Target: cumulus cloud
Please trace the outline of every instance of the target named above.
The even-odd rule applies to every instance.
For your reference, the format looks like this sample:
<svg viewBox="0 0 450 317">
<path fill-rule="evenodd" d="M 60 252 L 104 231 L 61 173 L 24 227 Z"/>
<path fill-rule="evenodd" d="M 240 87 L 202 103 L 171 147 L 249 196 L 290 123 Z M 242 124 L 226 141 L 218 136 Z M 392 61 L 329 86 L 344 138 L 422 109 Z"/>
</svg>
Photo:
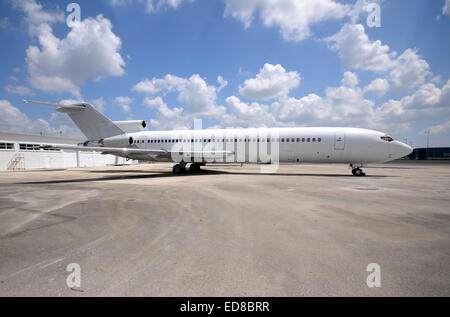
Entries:
<svg viewBox="0 0 450 317">
<path fill-rule="evenodd" d="M 206 81 L 197 74 L 192 75 L 190 78 L 184 78 L 169 74 L 162 78 L 153 78 L 152 80 L 146 79 L 140 82 L 133 87 L 132 91 L 140 92 L 151 95 L 159 93 L 167 93 L 174 92 L 178 94 L 178 101 L 184 105 L 184 112 L 187 114 L 191 114 L 201 116 L 216 116 L 221 114 L 225 111 L 224 107 L 216 104 L 218 87 L 212 85 L 208 85 Z"/>
<path fill-rule="evenodd" d="M 353 87 L 357 86 L 359 82 L 357 75 L 355 73 L 347 71 L 347 72 L 344 73 L 344 76 L 342 80 L 342 83 L 344 86 Z"/>
<path fill-rule="evenodd" d="M 80 135 L 79 131 L 75 130 L 72 123 L 67 124 L 67 121 L 59 121 L 60 117 L 55 114 L 50 121 L 50 122 L 41 118 L 34 120 L 30 119 L 27 115 L 22 112 L 16 107 L 11 104 L 9 100 L 0 100 L 0 113 L 3 113 L 0 117 L 0 130 L 4 131 L 22 133 L 30 133 L 37 134 L 42 133 L 45 135 L 59 135 L 60 130 L 64 136 L 79 137 Z M 57 126 L 56 128 L 52 126 Z"/>
<path fill-rule="evenodd" d="M 146 97 L 144 100 L 144 104 L 148 106 L 151 109 L 156 109 L 163 118 L 167 120 L 177 119 L 181 116 L 183 112 L 183 108 L 177 107 L 172 108 L 174 109 L 170 109 L 160 96 L 153 99 Z"/>
<path fill-rule="evenodd" d="M 124 96 L 120 96 L 115 98 L 115 102 L 119 104 L 124 114 L 129 113 L 131 110 L 131 104 L 133 101 L 133 99 L 129 97 Z"/>
<path fill-rule="evenodd" d="M 289 94 L 290 90 L 298 87 L 301 80 L 300 75 L 294 71 L 288 72 L 280 65 L 274 65 L 267 63 L 260 70 L 256 77 L 246 80 L 243 85 L 239 87 L 239 91 L 240 95 L 248 99 L 261 100 L 266 100 L 285 97 Z"/>
<path fill-rule="evenodd" d="M 104 98 L 102 97 L 92 100 L 92 105 L 101 112 L 103 112 L 105 109 L 106 102 Z"/>
<path fill-rule="evenodd" d="M 149 109 L 156 110 L 158 116 L 157 119 L 150 119 L 150 125 L 155 128 L 162 129 L 187 129 L 191 127 L 193 122 L 194 118 L 191 114 L 187 114 L 182 107 L 176 107 L 170 108 L 164 101 L 160 96 L 153 98 L 146 97 L 143 102 Z"/>
<path fill-rule="evenodd" d="M 390 70 L 396 65 L 395 60 L 396 55 L 395 52 L 389 52 L 390 50 L 389 46 L 383 45 L 380 40 L 370 41 L 365 32 L 364 26 L 360 24 L 345 24 L 338 33 L 330 37 L 324 39 L 329 45 L 332 50 L 337 51 L 342 61 L 343 68 L 348 68 L 368 70 L 381 73 Z"/>
<path fill-rule="evenodd" d="M 35 88 L 46 91 L 63 92 L 71 92 L 75 95 L 79 95 L 78 85 L 89 79 L 105 76 L 120 76 L 124 74 L 124 62 L 118 51 L 121 46 L 121 40 L 111 30 L 112 26 L 109 20 L 100 15 L 95 18 L 88 18 L 80 22 L 74 22 L 72 28 L 67 37 L 61 40 L 53 35 L 51 27 L 45 24 L 40 26 L 38 38 L 41 46 L 30 46 L 27 50 L 27 55 L 26 59 L 30 76 L 30 82 Z"/>
<path fill-rule="evenodd" d="M 160 11 L 166 9 L 175 9 L 179 7 L 183 2 L 192 2 L 195 0 L 138 0 L 110 0 L 111 5 L 116 6 L 121 6 L 136 2 L 145 3 L 146 7 L 146 11 L 149 13 L 152 13 Z"/>
<path fill-rule="evenodd" d="M 279 101 L 275 102 L 271 105 L 272 110 L 276 113 L 277 120 L 278 120 L 284 125 L 290 126 L 311 124 L 312 125 L 322 120 L 328 120 L 332 114 L 331 104 L 325 102 L 324 98 L 312 93 L 299 99 L 293 98 L 289 98 L 280 102 Z"/>
<path fill-rule="evenodd" d="M 407 49 L 399 56 L 390 50 L 389 46 L 382 44 L 380 40 L 371 41 L 365 32 L 364 26 L 360 24 L 345 24 L 338 33 L 330 37 L 324 39 L 332 50 L 337 51 L 341 59 L 343 67 L 347 69 L 356 69 L 367 70 L 379 73 L 385 73 L 390 72 L 390 80 L 395 88 L 399 90 L 411 90 L 423 84 L 428 76 L 431 75 L 428 63 L 418 55 L 417 50 L 411 49 Z"/>
<path fill-rule="evenodd" d="M 217 81 L 219 85 L 217 89 L 218 93 L 219 92 L 225 88 L 228 84 L 228 81 L 224 80 L 222 76 L 218 76 Z"/>
<path fill-rule="evenodd" d="M 445 15 L 450 16 L 450 0 L 445 0 L 445 3 L 442 9 L 442 13 Z"/>
<path fill-rule="evenodd" d="M 379 78 L 374 80 L 364 88 L 365 93 L 366 92 L 371 92 L 379 96 L 383 96 L 388 92 L 390 88 L 390 84 L 389 83 L 386 79 L 383 78 Z"/>
<path fill-rule="evenodd" d="M 193 0 L 147 0 L 146 8 L 147 12 L 154 12 L 167 8 L 175 9 L 179 7 L 183 2 L 193 2 Z"/>
<path fill-rule="evenodd" d="M 444 123 L 439 125 L 432 126 L 426 129 L 428 131 L 430 131 L 430 134 L 434 134 L 435 135 L 444 133 L 450 131 L 450 121 L 448 121 Z"/>
<path fill-rule="evenodd" d="M 11 85 L 7 85 L 6 87 L 5 85 L 5 89 L 8 93 L 22 95 L 26 95 L 30 96 L 35 94 L 27 87 L 19 85 L 15 86 Z"/>
<path fill-rule="evenodd" d="M 392 99 L 385 103 L 380 107 L 376 109 L 376 117 L 378 121 L 382 122 L 382 121 L 394 123 L 398 122 L 409 123 L 422 120 L 440 120 L 443 118 L 448 118 L 450 115 L 450 80 L 440 88 L 437 87 L 432 83 L 422 85 L 420 88 L 411 95 L 402 98 L 398 100 Z"/>
<path fill-rule="evenodd" d="M 119 52 L 121 45 L 121 40 L 112 31 L 112 23 L 101 15 L 94 18 L 88 18 L 82 21 L 72 23 L 72 27 L 66 37 L 61 39 L 55 36 L 51 24 L 64 21 L 64 14 L 58 10 L 54 11 L 47 11 L 34 0 L 13 0 L 13 6 L 25 13 L 25 20 L 29 26 L 32 36 L 37 38 L 38 45 L 29 46 L 26 52 L 26 59 L 29 76 L 29 81 L 34 88 L 49 92 L 69 92 L 80 99 L 79 85 L 90 79 L 98 79 L 108 76 L 120 76 L 124 74 L 124 62 Z"/>
<path fill-rule="evenodd" d="M 290 126 L 305 125 L 309 126 L 314 125 L 342 125 L 347 124 L 353 126 L 368 126 L 373 116 L 374 102 L 364 98 L 364 92 L 357 86 L 357 78 L 355 74 L 349 72 L 345 74 L 342 80 L 343 86 L 337 87 L 328 87 L 323 97 L 313 93 L 298 99 L 292 97 L 274 102 L 271 106 L 271 110 L 275 115 L 280 124 Z"/>
<path fill-rule="evenodd" d="M 276 121 L 273 115 L 270 111 L 270 107 L 268 105 L 262 104 L 256 102 L 248 103 L 242 102 L 237 96 L 231 96 L 225 99 L 228 106 L 229 114 L 227 114 L 221 118 L 221 122 L 223 126 L 230 127 L 269 127 L 275 125 Z"/>
<path fill-rule="evenodd" d="M 414 88 L 421 85 L 425 82 L 426 77 L 431 74 L 429 70 L 429 65 L 425 60 L 420 58 L 416 51 L 411 49 L 407 49 L 402 55 L 398 57 L 396 67 L 390 72 L 390 78 L 395 88 L 402 90 L 406 90 Z"/>
<path fill-rule="evenodd" d="M 342 4 L 331 0 L 253 0 L 246 1 L 237 0 L 225 0 L 226 6 L 224 15 L 229 16 L 242 22 L 247 29 L 253 21 L 255 15 L 258 15 L 266 27 L 278 27 L 283 38 L 288 41 L 301 41 L 311 36 L 310 26 L 329 19 L 340 19 L 346 16 L 350 12 L 351 6 Z"/>
<path fill-rule="evenodd" d="M 11 0 L 13 7 L 25 13 L 25 20 L 29 27 L 30 34 L 40 33 L 38 29 L 40 25 L 44 24 L 49 25 L 53 24 L 57 22 L 64 22 L 65 18 L 63 11 L 59 9 L 51 10 L 44 10 L 42 5 L 34 0 Z"/>
</svg>

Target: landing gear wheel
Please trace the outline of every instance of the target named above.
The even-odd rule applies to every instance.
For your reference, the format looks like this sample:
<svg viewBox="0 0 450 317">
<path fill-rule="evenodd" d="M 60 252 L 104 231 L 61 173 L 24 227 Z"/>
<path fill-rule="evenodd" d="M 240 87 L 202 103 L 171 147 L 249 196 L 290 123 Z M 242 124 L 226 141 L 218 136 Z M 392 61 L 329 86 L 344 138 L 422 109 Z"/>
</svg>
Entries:
<svg viewBox="0 0 450 317">
<path fill-rule="evenodd" d="M 174 165 L 173 169 L 173 173 L 176 174 L 182 174 L 186 172 L 186 168 L 181 166 L 180 164 L 175 164 L 177 165 Z"/>
<path fill-rule="evenodd" d="M 359 168 L 354 169 L 352 170 L 352 174 L 355 176 L 365 176 L 365 173 Z"/>
<path fill-rule="evenodd" d="M 200 164 L 194 163 L 190 165 L 190 171 L 194 173 L 198 173 L 200 170 Z"/>
</svg>

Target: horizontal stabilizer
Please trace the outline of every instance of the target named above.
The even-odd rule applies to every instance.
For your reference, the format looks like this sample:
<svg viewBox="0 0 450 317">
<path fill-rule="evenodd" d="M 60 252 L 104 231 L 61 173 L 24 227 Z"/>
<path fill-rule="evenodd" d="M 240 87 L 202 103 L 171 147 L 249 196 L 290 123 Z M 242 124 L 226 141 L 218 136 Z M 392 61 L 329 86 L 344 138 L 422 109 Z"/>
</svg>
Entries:
<svg viewBox="0 0 450 317">
<path fill-rule="evenodd" d="M 40 104 L 44 105 L 57 107 L 61 108 L 65 108 L 76 109 L 74 108 L 84 109 L 86 108 L 86 104 L 82 103 L 72 104 L 68 105 L 58 104 L 43 102 L 28 100 L 24 100 L 25 103 L 31 103 Z"/>
<path fill-rule="evenodd" d="M 90 104 L 85 102 L 70 104 L 59 104 L 28 100 L 24 100 L 25 103 L 32 103 L 50 106 L 57 107 L 56 111 L 67 114 L 89 140 L 98 140 L 118 135 L 126 135 L 126 132 L 118 126 L 112 121 L 97 110 Z"/>
</svg>

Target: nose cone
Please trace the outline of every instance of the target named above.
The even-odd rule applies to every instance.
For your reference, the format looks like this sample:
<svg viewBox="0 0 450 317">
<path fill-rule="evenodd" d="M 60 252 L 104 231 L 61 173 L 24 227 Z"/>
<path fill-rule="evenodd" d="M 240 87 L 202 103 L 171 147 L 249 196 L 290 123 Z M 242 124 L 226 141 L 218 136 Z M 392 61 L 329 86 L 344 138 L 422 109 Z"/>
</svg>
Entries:
<svg viewBox="0 0 450 317">
<path fill-rule="evenodd" d="M 397 141 L 396 140 L 395 147 L 395 156 L 397 159 L 400 158 L 404 157 L 412 153 L 413 151 L 412 147 L 404 143 Z"/>
</svg>

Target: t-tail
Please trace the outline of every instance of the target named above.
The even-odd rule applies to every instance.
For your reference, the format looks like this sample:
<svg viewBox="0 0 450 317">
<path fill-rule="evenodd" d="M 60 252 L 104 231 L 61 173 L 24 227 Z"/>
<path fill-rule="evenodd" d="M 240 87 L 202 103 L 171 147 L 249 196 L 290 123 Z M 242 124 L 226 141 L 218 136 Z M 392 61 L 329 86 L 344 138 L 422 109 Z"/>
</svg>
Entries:
<svg viewBox="0 0 450 317">
<path fill-rule="evenodd" d="M 67 105 L 49 103 L 29 100 L 24 100 L 25 103 L 33 103 L 57 107 L 57 111 L 68 115 L 74 122 L 87 138 L 89 140 L 99 140 L 110 137 L 120 135 L 125 135 L 130 132 L 135 132 L 144 130 L 146 127 L 145 121 L 120 121 L 114 122 L 101 113 L 90 104 L 88 103 L 79 103 Z"/>
</svg>

